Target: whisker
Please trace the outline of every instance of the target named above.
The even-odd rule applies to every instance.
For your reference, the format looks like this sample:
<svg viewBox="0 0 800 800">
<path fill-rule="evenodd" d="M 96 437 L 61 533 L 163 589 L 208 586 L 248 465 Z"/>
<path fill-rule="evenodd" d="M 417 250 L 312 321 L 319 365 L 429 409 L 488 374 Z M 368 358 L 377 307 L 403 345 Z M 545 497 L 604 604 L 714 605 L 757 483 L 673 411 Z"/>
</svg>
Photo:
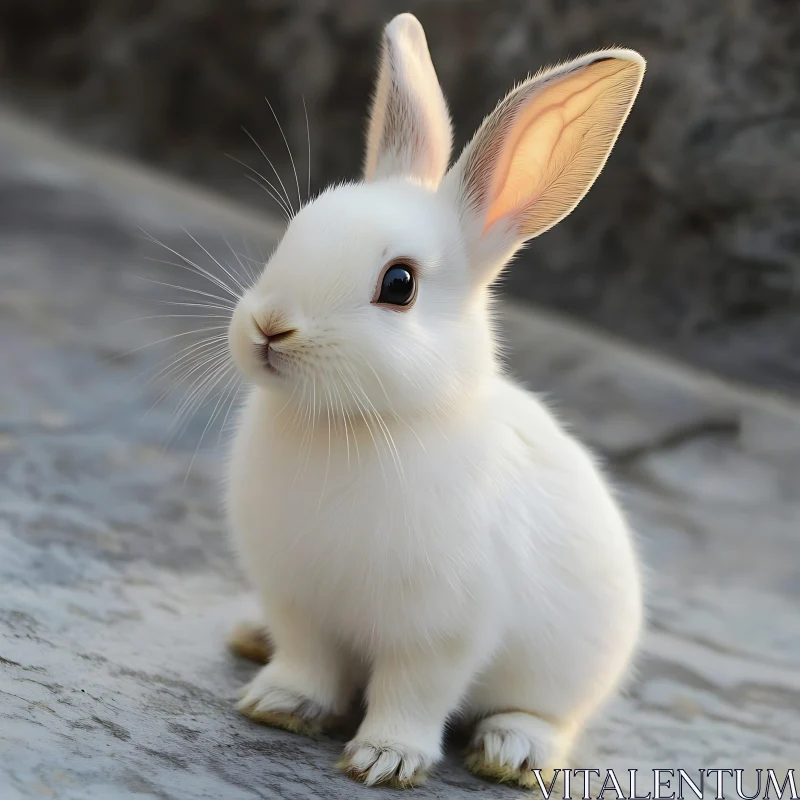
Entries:
<svg viewBox="0 0 800 800">
<path fill-rule="evenodd" d="M 143 234 L 152 242 L 159 245 L 177 257 L 189 267 L 192 267 L 231 295 L 237 302 L 240 296 L 235 292 L 217 276 L 194 262 L 185 256 L 141 229 Z M 209 257 L 208 251 L 204 250 Z M 193 241 L 199 245 L 196 240 Z"/>
<path fill-rule="evenodd" d="M 223 240 L 244 273 L 244 279 L 249 282 L 249 288 L 253 286 L 257 281 L 257 277 L 249 266 L 246 266 L 229 242 L 224 236 Z"/>
<path fill-rule="evenodd" d="M 132 354 L 147 348 L 184 336 L 217 330 L 223 330 L 227 331 L 228 326 L 224 325 L 215 325 L 194 330 L 181 332 L 138 347 L 120 354 L 118 354 L 108 359 L 109 362 L 130 356 Z"/>
<path fill-rule="evenodd" d="M 294 398 L 298 388 L 298 384 L 295 383 L 293 390 L 290 396 L 275 416 L 278 419 L 289 406 L 291 402 Z M 286 421 L 281 429 L 281 434 L 285 431 L 289 422 L 290 421 Z M 291 419 L 292 423 L 295 418 L 296 414 Z"/>
<path fill-rule="evenodd" d="M 414 429 L 395 409 L 390 396 L 378 374 L 368 359 L 360 352 L 356 351 L 362 361 L 370 370 L 374 376 L 380 387 L 386 400 L 392 415 L 408 428 L 417 440 L 424 451 L 426 450 L 424 444 Z"/>
<path fill-rule="evenodd" d="M 205 385 L 205 381 L 213 376 L 225 363 L 228 359 L 228 352 L 222 352 L 221 354 L 212 359 L 206 361 L 202 366 L 206 366 L 206 371 L 193 380 L 187 393 L 176 410 L 176 419 L 180 419 L 182 415 L 192 404 L 198 398 L 198 393 Z"/>
<path fill-rule="evenodd" d="M 292 211 L 287 205 L 285 200 L 280 195 L 277 188 L 262 174 L 245 162 L 230 154 L 226 154 L 226 156 L 255 175 L 260 181 L 249 175 L 244 176 L 252 181 L 270 195 L 270 196 L 280 207 L 287 221 L 291 220 Z"/>
<path fill-rule="evenodd" d="M 215 310 L 228 311 L 228 319 L 235 308 L 232 306 L 228 306 L 206 303 L 171 301 L 155 299 L 153 302 L 172 306 L 204 308 Z M 147 298 L 136 298 L 139 299 L 144 300 Z"/>
<path fill-rule="evenodd" d="M 218 411 L 212 419 L 212 423 L 222 412 L 224 407 L 226 410 L 220 428 L 217 440 L 218 445 L 220 443 L 231 408 L 243 384 L 243 380 L 235 370 L 233 376 L 224 389 L 223 401 Z"/>
<path fill-rule="evenodd" d="M 188 402 L 184 402 L 174 418 L 168 430 L 169 434 L 165 441 L 165 447 L 174 439 L 180 438 L 197 412 L 205 403 L 214 390 L 224 378 L 232 367 L 229 363 L 223 370 L 224 360 L 216 362 L 211 370 L 205 373 L 199 378 L 195 380 L 196 385 L 192 392 Z"/>
<path fill-rule="evenodd" d="M 200 319 L 230 319 L 230 315 L 210 314 L 198 313 L 192 314 L 169 314 L 153 315 L 125 320 L 119 323 L 121 325 L 142 321 L 156 319 L 185 318 Z"/>
<path fill-rule="evenodd" d="M 229 416 L 238 399 L 239 393 L 245 384 L 244 380 L 240 380 L 235 392 L 230 402 L 221 426 L 217 442 L 220 443 L 227 426 Z"/>
<path fill-rule="evenodd" d="M 144 255 L 143 260 L 153 263 L 160 264 L 182 269 L 207 280 L 215 287 L 223 288 L 227 292 L 229 292 L 229 287 L 214 276 L 195 269 L 191 266 L 184 263 L 179 263 Z M 226 301 L 231 302 L 227 298 L 225 298 Z M 145 279 L 143 276 L 136 276 Z M 238 296 L 235 297 L 238 301 Z"/>
<path fill-rule="evenodd" d="M 224 352 L 223 348 L 219 348 L 219 350 L 194 354 L 190 352 L 177 361 L 182 362 L 191 357 L 204 359 L 198 362 L 192 360 L 187 363 L 173 363 L 147 381 L 145 386 L 161 377 L 166 378 L 169 374 L 175 372 L 179 373 L 173 379 L 172 385 L 165 390 L 147 410 L 140 420 L 144 420 L 161 402 L 178 389 L 183 382 L 198 370 L 219 358 Z"/>
<path fill-rule="evenodd" d="M 306 105 L 304 96 L 301 96 L 302 100 L 306 125 L 307 131 L 307 141 L 308 145 L 307 162 L 307 201 L 309 201 L 311 196 L 311 153 L 310 130 Z"/>
<path fill-rule="evenodd" d="M 150 369 L 155 369 L 165 363 L 169 362 L 145 382 L 144 387 L 173 372 L 181 365 L 186 366 L 185 361 L 190 358 L 209 358 L 212 354 L 216 356 L 217 352 L 222 352 L 227 346 L 225 339 L 212 338 L 187 346 L 177 353 L 174 358 L 170 356 L 162 360 L 152 367 L 140 374 L 140 378 Z"/>
<path fill-rule="evenodd" d="M 353 435 L 354 445 L 356 450 L 357 462 L 360 469 L 361 465 L 360 450 L 358 446 L 358 440 L 353 419 L 349 410 L 347 410 L 346 414 L 351 423 L 351 427 Z M 338 376 L 343 386 L 342 385 L 343 390 L 348 389 L 347 385 L 347 381 L 345 377 L 342 373 L 338 365 L 334 365 Z M 342 404 L 343 412 L 346 410 L 344 401 L 340 395 L 340 400 Z"/>
<path fill-rule="evenodd" d="M 219 345 L 227 344 L 227 335 L 220 333 L 204 337 L 196 342 L 192 342 L 184 346 L 176 352 L 170 354 L 154 365 L 146 368 L 138 377 L 140 377 L 147 373 L 150 369 L 154 369 L 164 363 L 176 356 L 204 345 L 218 344 Z"/>
<path fill-rule="evenodd" d="M 264 262 L 263 255 L 258 259 L 254 258 L 249 254 L 250 250 L 249 246 L 246 241 L 243 241 L 243 245 L 247 247 L 248 253 L 246 254 L 239 251 L 235 251 L 237 256 L 244 259 L 251 264 L 257 265 L 260 271 L 264 266 Z"/>
<path fill-rule="evenodd" d="M 314 432 L 316 420 L 316 378 L 312 373 L 311 380 L 312 378 L 313 405 L 306 402 L 305 406 L 307 414 L 305 412 L 302 419 L 307 420 L 304 425 L 304 432 L 300 447 L 301 453 L 305 446 L 306 438 L 308 439 L 308 446 L 305 459 L 301 465 L 298 465 L 298 469 L 293 480 L 293 485 L 297 480 L 307 469 L 313 443 Z"/>
<path fill-rule="evenodd" d="M 334 380 L 331 384 L 331 389 L 336 395 L 342 416 L 344 430 L 346 443 L 347 461 L 348 469 L 350 466 L 350 447 L 349 434 L 347 424 L 347 416 L 342 399 L 338 389 L 337 383 Z"/>
<path fill-rule="evenodd" d="M 230 308 L 234 308 L 234 304 L 226 298 L 204 291 L 160 281 L 142 276 L 135 276 L 139 279 L 162 286 L 199 295 L 219 301 L 221 303 L 230 303 Z M 235 298 L 238 302 L 238 297 Z"/>
<path fill-rule="evenodd" d="M 221 303 L 225 303 L 227 308 L 233 309 L 240 298 L 237 294 L 234 299 L 230 297 L 223 297 L 198 289 L 194 289 L 188 286 L 168 284 L 140 275 L 133 275 L 138 279 L 153 283 L 157 283 L 186 292 L 190 292 L 196 294 L 202 294 L 212 299 L 216 299 Z M 228 287 L 218 281 L 211 280 L 206 276 L 183 264 L 150 257 L 144 257 L 144 260 L 154 263 L 161 264 L 182 269 L 206 279 L 216 288 L 221 286 L 228 293 Z M 146 297 L 137 297 L 137 299 L 144 300 L 150 302 L 163 303 L 167 301 Z"/>
<path fill-rule="evenodd" d="M 218 414 L 219 410 L 222 406 L 223 398 L 227 396 L 225 393 L 232 384 L 236 381 L 237 377 L 235 371 L 234 374 L 220 392 L 220 395 L 214 408 L 200 436 L 196 447 L 188 466 L 186 475 L 184 479 L 184 486 L 187 480 L 200 449 L 205 436 Z"/>
<path fill-rule="evenodd" d="M 183 228 L 184 233 L 216 264 L 227 275 L 231 278 L 238 287 L 241 292 L 245 291 L 245 288 L 229 270 L 215 257 L 187 230 Z M 238 301 L 240 295 L 236 295 Z"/>
<path fill-rule="evenodd" d="M 244 177 L 252 182 L 260 188 L 265 191 L 269 192 L 269 191 L 258 178 L 246 174 Z M 292 216 L 292 212 L 283 211 L 284 217 L 287 223 L 291 221 Z"/>
<path fill-rule="evenodd" d="M 249 131 L 243 128 L 244 133 L 250 138 L 253 143 L 258 149 L 273 171 L 283 190 L 288 205 L 291 210 L 293 216 L 295 212 L 288 193 L 284 184 L 279 174 L 271 161 L 266 154 L 263 149 L 249 132 Z"/>
<path fill-rule="evenodd" d="M 325 472 L 318 505 L 318 511 L 320 510 L 327 485 L 329 469 L 330 467 L 332 446 L 331 419 L 330 409 L 332 402 L 330 392 L 328 388 L 323 381 L 322 388 L 324 389 L 327 401 L 327 412 L 326 414 L 328 426 L 328 449 Z"/>
<path fill-rule="evenodd" d="M 311 379 L 313 402 L 308 402 L 308 393 L 304 392 L 302 396 L 305 400 L 305 407 L 303 417 L 304 425 L 303 423 L 304 434 L 301 441 L 300 450 L 301 454 L 305 448 L 306 455 L 303 463 L 299 465 L 293 482 L 306 471 L 314 441 L 314 436 L 316 424 L 316 378 L 312 372 Z M 307 378 L 304 378 L 304 389 L 308 382 Z M 308 447 L 305 446 L 307 438 L 308 443 Z"/>
<path fill-rule="evenodd" d="M 292 153 L 287 139 L 281 124 L 269 100 L 265 96 L 265 100 L 276 122 L 287 149 L 295 178 L 298 198 L 298 205 L 300 209 L 302 206 L 302 200 L 299 183 L 298 175 Z"/>
<path fill-rule="evenodd" d="M 405 477 L 400 456 L 393 438 L 389 429 L 385 421 L 378 412 L 365 390 L 359 381 L 357 387 L 363 399 L 371 411 L 371 417 L 377 422 L 378 426 L 382 433 L 388 447 L 398 473 L 398 477 L 403 485 L 405 483 Z"/>
<path fill-rule="evenodd" d="M 365 426 L 372 440 L 379 463 L 380 468 L 385 482 L 388 487 L 388 477 L 386 473 L 378 444 L 373 432 L 364 407 L 356 395 L 350 382 L 346 380 L 345 386 L 356 405 L 357 409 L 361 416 Z"/>
</svg>

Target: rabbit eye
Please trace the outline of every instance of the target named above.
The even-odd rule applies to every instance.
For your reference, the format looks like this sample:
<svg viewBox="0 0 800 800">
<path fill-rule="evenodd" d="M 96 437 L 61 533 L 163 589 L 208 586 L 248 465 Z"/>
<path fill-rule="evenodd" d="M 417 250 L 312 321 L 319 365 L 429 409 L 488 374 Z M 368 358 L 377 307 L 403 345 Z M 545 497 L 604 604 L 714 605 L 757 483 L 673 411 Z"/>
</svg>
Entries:
<svg viewBox="0 0 800 800">
<path fill-rule="evenodd" d="M 413 271 L 410 265 L 403 263 L 395 263 L 388 267 L 383 274 L 376 303 L 401 307 L 408 307 L 416 297 L 416 283 Z"/>
</svg>

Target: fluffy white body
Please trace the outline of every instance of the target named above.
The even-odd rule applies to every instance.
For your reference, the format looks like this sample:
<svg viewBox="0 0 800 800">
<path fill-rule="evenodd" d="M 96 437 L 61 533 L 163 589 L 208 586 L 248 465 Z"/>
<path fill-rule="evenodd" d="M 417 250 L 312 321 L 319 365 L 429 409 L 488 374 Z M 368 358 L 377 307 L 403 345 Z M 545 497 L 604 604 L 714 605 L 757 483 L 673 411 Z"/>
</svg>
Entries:
<svg viewBox="0 0 800 800">
<path fill-rule="evenodd" d="M 391 426 L 392 449 L 377 429 L 371 434 L 356 424 L 348 448 L 342 436 L 329 437 L 326 423 L 302 432 L 278 415 L 280 399 L 256 389 L 247 403 L 234 447 L 231 474 L 231 518 L 241 561 L 264 602 L 267 625 L 279 645 L 277 656 L 252 685 L 253 701 L 272 700 L 271 710 L 293 713 L 311 699 L 320 712 L 342 713 L 367 670 L 372 673 L 368 715 L 356 742 L 378 753 L 387 747 L 414 765 L 427 765 L 438 757 L 445 718 L 458 709 L 485 720 L 480 735 L 511 712 L 526 712 L 532 732 L 505 743 L 510 766 L 563 766 L 573 735 L 624 675 L 642 622 L 640 579 L 630 535 L 589 455 L 531 395 L 498 376 L 487 384 L 485 398 L 447 423 Z"/>
<path fill-rule="evenodd" d="M 562 428 L 540 401 L 504 376 L 493 338 L 488 286 L 516 247 L 570 212 L 601 168 L 641 81 L 642 61 L 628 50 L 593 55 L 518 87 L 499 107 L 443 181 L 449 157 L 449 122 L 417 20 L 404 14 L 387 27 L 383 64 L 368 143 L 367 183 L 331 189 L 297 214 L 257 284 L 242 298 L 231 322 L 230 343 L 236 363 L 255 384 L 240 418 L 231 456 L 228 490 L 231 531 L 242 564 L 259 596 L 275 654 L 247 688 L 239 708 L 257 720 L 295 730 L 314 729 L 346 711 L 359 689 L 366 689 L 366 718 L 344 754 L 348 773 L 368 783 L 414 784 L 440 756 L 445 722 L 457 712 L 476 722 L 469 763 L 478 773 L 532 784 L 531 767 L 566 767 L 572 743 L 587 721 L 622 681 L 634 652 L 642 623 L 641 583 L 632 536 L 591 454 Z M 562 175 L 554 196 L 534 187 L 533 200 L 510 182 L 534 180 L 515 175 L 531 124 L 538 140 L 547 135 L 532 104 L 558 108 L 561 128 L 552 151 L 560 164 L 576 162 L 557 150 L 572 134 L 565 119 L 596 115 L 573 145 L 580 168 L 572 190 Z M 386 303 L 386 265 L 399 264 L 417 279 L 413 298 L 405 303 Z M 588 169 L 579 159 L 607 115 L 612 134 Z M 587 108 L 569 111 L 574 96 Z"/>
</svg>

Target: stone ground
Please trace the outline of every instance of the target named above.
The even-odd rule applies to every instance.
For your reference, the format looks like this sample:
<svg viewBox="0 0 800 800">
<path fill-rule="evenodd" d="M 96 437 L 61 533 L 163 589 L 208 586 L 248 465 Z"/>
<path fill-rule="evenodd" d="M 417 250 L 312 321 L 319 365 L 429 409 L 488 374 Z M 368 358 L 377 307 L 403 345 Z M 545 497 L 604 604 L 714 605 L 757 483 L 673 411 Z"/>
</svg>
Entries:
<svg viewBox="0 0 800 800">
<path fill-rule="evenodd" d="M 191 319 L 148 317 L 182 310 L 159 302 L 181 294 L 152 280 L 204 289 L 186 270 L 147 259 L 179 260 L 147 240 L 141 229 L 213 270 L 214 264 L 188 235 L 235 264 L 224 238 L 243 253 L 266 252 L 277 230 L 230 205 L 126 166 L 77 151 L 0 115 L 0 703 L 0 798 L 41 797 L 80 800 L 130 798 L 241 800 L 248 798 L 341 798 L 377 796 L 334 772 L 340 740 L 315 741 L 257 726 L 233 711 L 232 697 L 253 668 L 226 653 L 223 636 L 246 602 L 246 592 L 231 561 L 220 517 L 220 425 L 201 436 L 216 406 L 207 405 L 163 447 L 176 413 L 173 398 L 147 412 L 169 384 L 147 379 L 188 340 L 182 335 L 151 348 L 144 345 L 190 330 Z M 650 624 L 639 672 L 627 695 L 596 723 L 587 744 L 585 766 L 605 768 L 798 767 L 800 749 L 800 410 L 782 398 L 738 390 L 528 307 L 507 306 L 503 312 L 513 368 L 531 387 L 547 394 L 566 420 L 605 457 L 635 522 L 649 573 Z M 463 772 L 456 749 L 416 798 L 519 797 L 520 791 L 483 784 Z"/>
</svg>

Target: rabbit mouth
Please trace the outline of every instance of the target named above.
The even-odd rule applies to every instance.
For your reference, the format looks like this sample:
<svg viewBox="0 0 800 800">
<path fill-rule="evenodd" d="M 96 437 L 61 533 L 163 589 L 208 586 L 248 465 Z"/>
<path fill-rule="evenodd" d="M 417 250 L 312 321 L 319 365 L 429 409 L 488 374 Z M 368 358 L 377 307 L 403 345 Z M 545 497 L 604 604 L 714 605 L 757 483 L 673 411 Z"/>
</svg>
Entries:
<svg viewBox="0 0 800 800">
<path fill-rule="evenodd" d="M 256 355 L 262 369 L 269 374 L 281 377 L 285 377 L 285 369 L 282 369 L 280 362 L 283 360 L 280 353 L 276 352 L 267 342 L 256 347 Z"/>
<path fill-rule="evenodd" d="M 262 357 L 262 364 L 265 371 L 270 374 L 281 377 L 285 375 L 279 365 L 280 357 L 273 351 L 268 351 L 264 348 L 265 351 Z"/>
</svg>

